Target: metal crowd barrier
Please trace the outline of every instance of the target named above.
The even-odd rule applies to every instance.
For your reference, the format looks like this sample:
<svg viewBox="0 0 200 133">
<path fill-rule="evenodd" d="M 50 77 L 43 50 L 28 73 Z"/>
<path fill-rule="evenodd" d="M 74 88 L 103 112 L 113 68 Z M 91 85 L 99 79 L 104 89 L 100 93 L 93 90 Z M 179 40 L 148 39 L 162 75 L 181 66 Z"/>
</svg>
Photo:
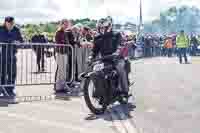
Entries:
<svg viewBox="0 0 200 133">
<path fill-rule="evenodd" d="M 30 85 L 55 85 L 61 79 L 65 76 L 65 83 L 72 83 L 75 79 L 75 72 L 79 74 L 85 71 L 87 67 L 86 61 L 91 49 L 87 48 L 74 48 L 70 45 L 57 44 L 51 43 L 0 43 L 0 88 L 3 87 L 3 88 L 10 87 Z M 145 53 L 143 45 L 137 49 L 135 54 L 139 57 L 143 57 Z M 69 67 L 69 59 L 71 63 L 71 70 Z M 61 68 L 66 70 L 57 70 Z M 68 54 L 71 53 L 71 55 Z"/>
<path fill-rule="evenodd" d="M 71 83 L 74 79 L 74 50 L 72 46 L 71 45 L 55 44 L 33 43 L 0 43 L 0 87 L 8 87 L 30 85 L 46 85 L 55 84 L 55 77 L 59 74 L 55 74 L 59 66 L 63 66 L 61 67 L 66 68 L 68 69 L 62 71 L 67 71 L 66 74 L 67 83 Z M 67 68 L 65 65 L 70 63 L 68 62 L 69 58 L 71 58 L 71 74 L 68 73 L 69 69 L 69 65 Z M 69 57 L 69 50 L 71 54 Z"/>
<path fill-rule="evenodd" d="M 87 70 L 87 60 L 91 51 L 91 48 L 80 48 L 76 47 L 75 50 L 75 55 L 74 60 L 75 58 L 75 64 L 77 64 L 77 69 L 76 70 L 78 74 L 78 75 L 82 73 Z"/>
<path fill-rule="evenodd" d="M 138 46 L 135 51 L 136 51 L 136 55 L 135 56 L 140 58 L 149 57 L 153 57 L 166 56 L 167 54 L 167 49 L 162 46 L 160 46 L 146 47 L 142 45 L 138 45 Z M 177 52 L 176 48 L 172 48 L 172 55 L 175 56 L 176 56 Z"/>
</svg>

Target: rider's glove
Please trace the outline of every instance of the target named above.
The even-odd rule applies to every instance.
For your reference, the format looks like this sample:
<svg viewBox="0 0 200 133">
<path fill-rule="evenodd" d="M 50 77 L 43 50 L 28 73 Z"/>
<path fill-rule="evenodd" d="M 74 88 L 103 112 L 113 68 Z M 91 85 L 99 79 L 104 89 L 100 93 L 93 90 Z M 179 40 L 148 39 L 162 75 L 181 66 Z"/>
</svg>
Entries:
<svg viewBox="0 0 200 133">
<path fill-rule="evenodd" d="M 120 50 L 119 49 L 114 53 L 112 54 L 118 56 L 120 55 Z"/>
<path fill-rule="evenodd" d="M 91 56 L 89 56 L 87 62 L 89 64 L 93 63 L 92 62 L 93 57 Z"/>
</svg>

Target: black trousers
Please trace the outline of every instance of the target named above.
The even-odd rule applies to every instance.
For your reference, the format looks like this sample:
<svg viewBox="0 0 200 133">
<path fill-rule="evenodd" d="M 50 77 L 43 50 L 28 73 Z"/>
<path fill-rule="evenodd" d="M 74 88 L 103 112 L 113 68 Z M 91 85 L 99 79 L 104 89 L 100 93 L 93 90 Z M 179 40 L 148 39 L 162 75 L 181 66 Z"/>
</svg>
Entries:
<svg viewBox="0 0 200 133">
<path fill-rule="evenodd" d="M 45 63 L 44 56 L 44 48 L 40 48 L 38 49 L 37 49 L 36 53 L 37 59 L 37 63 L 38 69 L 40 72 L 41 68 L 44 69 L 44 61 Z"/>
<path fill-rule="evenodd" d="M 73 75 L 72 76 L 72 71 L 73 67 L 72 69 L 73 66 L 72 61 L 72 55 L 73 57 L 72 52 L 70 49 L 67 54 L 68 54 L 68 58 L 69 70 L 68 68 L 69 72 L 68 70 L 69 75 L 68 73 L 69 77 L 67 77 L 68 81 L 70 81 L 70 80 Z"/>
<path fill-rule="evenodd" d="M 167 51 L 167 53 L 168 57 L 172 57 L 172 48 L 168 48 Z"/>
<path fill-rule="evenodd" d="M 1 77 L 1 84 L 4 85 L 14 85 L 15 83 L 17 72 L 17 63 L 16 56 L 11 57 L 7 58 L 7 61 L 6 58 L 2 57 L 1 70 L 0 69 Z M 8 93 L 9 94 L 13 92 L 14 88 L 14 86 L 8 86 L 10 87 L 5 87 L 5 88 Z"/>
<path fill-rule="evenodd" d="M 124 59 L 122 59 L 117 62 L 115 64 L 116 69 L 119 75 L 119 82 L 121 86 L 122 91 L 128 93 L 129 91 L 129 84 L 128 80 L 129 82 L 128 77 L 128 72 L 130 71 L 126 69 L 128 69 L 126 65 L 126 63 Z"/>
<path fill-rule="evenodd" d="M 188 63 L 187 54 L 186 56 L 187 52 L 187 48 L 179 48 L 178 51 L 179 58 L 179 62 L 182 63 L 182 56 L 184 56 L 185 62 L 186 63 Z"/>
</svg>

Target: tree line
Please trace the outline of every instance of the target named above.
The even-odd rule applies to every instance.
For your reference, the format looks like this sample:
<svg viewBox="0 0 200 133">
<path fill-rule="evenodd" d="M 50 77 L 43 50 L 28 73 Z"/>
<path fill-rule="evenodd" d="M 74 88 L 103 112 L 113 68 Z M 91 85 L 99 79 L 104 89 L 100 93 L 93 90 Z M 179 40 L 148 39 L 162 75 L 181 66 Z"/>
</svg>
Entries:
<svg viewBox="0 0 200 133">
<path fill-rule="evenodd" d="M 186 33 L 196 33 L 200 32 L 200 21 L 199 23 L 200 17 L 200 9 L 197 9 L 199 8 L 193 6 L 193 7 L 184 6 L 180 7 L 176 7 L 174 6 L 165 11 L 161 12 L 160 15 L 159 19 L 153 20 L 152 22 L 144 24 L 144 31 L 147 32 L 167 33 L 178 32 L 181 30 L 185 30 Z"/>
<path fill-rule="evenodd" d="M 30 40 L 33 35 L 39 33 L 45 33 L 50 41 L 51 40 L 52 40 L 54 36 L 56 31 L 58 28 L 59 22 L 48 22 L 48 23 L 32 24 L 25 24 L 20 26 L 24 36 L 27 40 Z M 96 27 L 96 22 L 97 22 L 96 20 L 92 20 L 88 18 L 84 18 L 86 19 L 81 19 L 71 20 L 71 21 L 73 25 L 77 24 L 81 24 L 85 26 L 87 26 L 93 29 L 94 28 Z"/>
</svg>

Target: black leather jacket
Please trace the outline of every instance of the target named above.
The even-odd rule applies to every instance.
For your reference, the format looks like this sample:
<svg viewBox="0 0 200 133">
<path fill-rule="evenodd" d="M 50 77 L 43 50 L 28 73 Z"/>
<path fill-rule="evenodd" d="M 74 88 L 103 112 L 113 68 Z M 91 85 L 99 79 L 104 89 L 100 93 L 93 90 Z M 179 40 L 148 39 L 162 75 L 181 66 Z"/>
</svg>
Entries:
<svg viewBox="0 0 200 133">
<path fill-rule="evenodd" d="M 10 31 L 7 30 L 5 26 L 1 26 L 0 29 L 0 43 L 7 43 L 5 44 L 0 44 L 0 46 L 2 49 L 2 59 L 9 60 L 7 59 L 11 59 L 10 58 L 15 56 L 17 52 L 17 46 L 12 44 L 13 43 L 16 41 L 23 42 L 23 39 L 20 32 L 19 28 L 15 27 Z"/>
<path fill-rule="evenodd" d="M 110 33 L 106 33 L 103 35 L 97 35 L 94 39 L 94 49 L 93 47 L 91 55 L 93 59 L 94 58 L 100 53 L 102 57 L 103 56 L 110 55 L 116 52 L 121 43 L 121 35 L 120 33 L 108 32 Z"/>
</svg>

